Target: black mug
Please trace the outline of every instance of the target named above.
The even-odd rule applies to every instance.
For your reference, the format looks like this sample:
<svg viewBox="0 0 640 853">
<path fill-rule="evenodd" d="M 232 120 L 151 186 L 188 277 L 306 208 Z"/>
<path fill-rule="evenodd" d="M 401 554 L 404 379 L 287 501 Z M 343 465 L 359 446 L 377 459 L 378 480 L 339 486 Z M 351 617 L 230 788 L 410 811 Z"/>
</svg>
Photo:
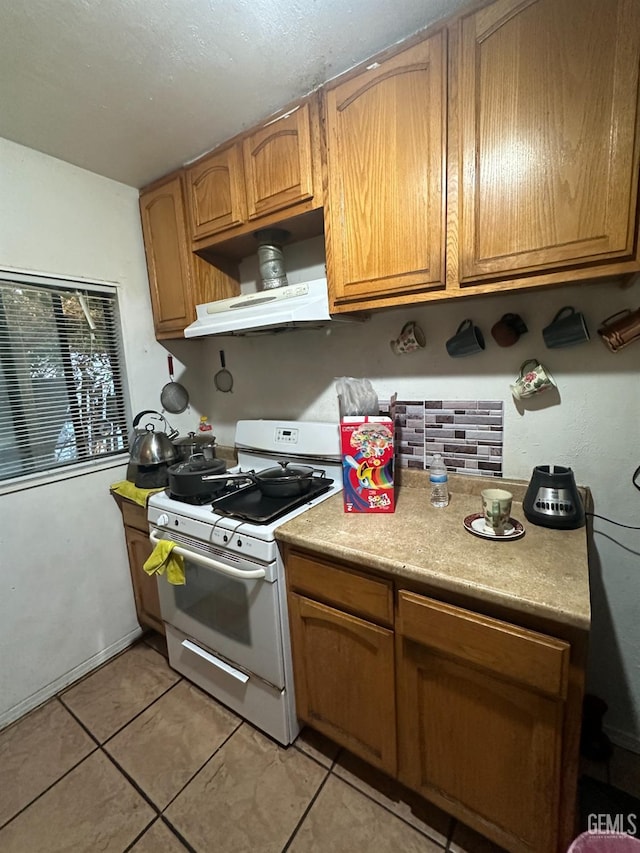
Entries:
<svg viewBox="0 0 640 853">
<path fill-rule="evenodd" d="M 583 314 L 571 306 L 565 306 L 558 311 L 549 325 L 544 328 L 542 333 L 547 348 L 563 348 L 577 345 L 589 340 L 590 336 Z"/>
<path fill-rule="evenodd" d="M 449 355 L 455 358 L 473 355 L 485 349 L 485 344 L 483 335 L 480 329 L 474 325 L 472 319 L 465 319 L 459 326 L 455 335 L 446 342 L 446 348 Z"/>
</svg>

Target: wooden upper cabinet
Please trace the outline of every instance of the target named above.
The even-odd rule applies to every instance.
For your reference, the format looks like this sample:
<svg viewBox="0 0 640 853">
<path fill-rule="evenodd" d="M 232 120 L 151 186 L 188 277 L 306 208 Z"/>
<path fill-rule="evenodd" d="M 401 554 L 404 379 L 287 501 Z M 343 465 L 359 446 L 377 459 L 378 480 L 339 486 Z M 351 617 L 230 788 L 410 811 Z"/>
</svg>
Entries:
<svg viewBox="0 0 640 853">
<path fill-rule="evenodd" d="M 328 191 L 325 201 L 325 224 L 329 283 L 332 300 L 337 310 L 351 310 L 355 307 L 385 306 L 418 301 L 425 292 L 444 286 L 444 174 L 446 71 L 446 32 L 441 31 L 381 62 L 373 62 L 363 71 L 325 89 L 325 107 Z"/>
<path fill-rule="evenodd" d="M 236 258 L 255 253 L 257 246 L 252 235 L 257 228 L 277 226 L 279 222 L 298 239 L 305 238 L 304 228 L 297 234 L 295 217 L 322 207 L 320 154 L 319 97 L 316 93 L 256 128 L 235 138 L 188 168 L 187 179 L 192 241 L 195 249 L 204 254 L 219 245 L 223 255 Z M 305 226 L 316 233 L 314 224 Z M 293 223 L 284 221 L 293 217 Z"/>
<path fill-rule="evenodd" d="M 573 266 L 597 266 L 634 257 L 640 139 L 638 113 L 640 38 L 640 3 L 633 0 L 501 0 L 459 20 L 459 61 L 452 75 L 458 78 L 459 140 L 459 280 L 462 284 L 505 279 Z"/>
<path fill-rule="evenodd" d="M 242 144 L 248 215 L 251 220 L 312 198 L 314 194 L 314 167 L 311 107 L 307 101 L 246 136 Z"/>
<path fill-rule="evenodd" d="M 140 193 L 140 208 L 156 339 L 182 338 L 185 327 L 195 320 L 197 304 L 235 296 L 239 293 L 239 279 L 237 267 L 227 262 L 214 266 L 192 253 L 185 212 L 183 173 L 177 173 L 166 180 L 151 186 Z"/>
<path fill-rule="evenodd" d="M 242 153 L 238 142 L 206 157 L 187 172 L 188 176 L 192 237 L 195 240 L 221 232 L 243 223 L 246 219 L 246 204 L 242 168 Z"/>
<path fill-rule="evenodd" d="M 187 237 L 187 229 L 184 211 L 181 175 L 176 175 L 167 181 L 147 191 L 143 191 L 140 196 L 140 207 L 155 329 L 158 337 L 174 337 L 181 333 L 185 327 L 195 319 L 190 243 Z"/>
</svg>

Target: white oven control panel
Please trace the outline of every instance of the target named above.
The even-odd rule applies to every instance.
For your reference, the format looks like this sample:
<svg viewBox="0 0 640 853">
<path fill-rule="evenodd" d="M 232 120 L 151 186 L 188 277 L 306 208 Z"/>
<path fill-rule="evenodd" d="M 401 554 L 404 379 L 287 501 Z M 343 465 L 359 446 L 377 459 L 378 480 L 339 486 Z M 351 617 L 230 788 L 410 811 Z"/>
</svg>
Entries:
<svg viewBox="0 0 640 853">
<path fill-rule="evenodd" d="M 298 443 L 299 432 L 297 428 L 279 426 L 276 428 L 274 437 L 276 445 L 283 444 L 289 445 Z"/>
</svg>

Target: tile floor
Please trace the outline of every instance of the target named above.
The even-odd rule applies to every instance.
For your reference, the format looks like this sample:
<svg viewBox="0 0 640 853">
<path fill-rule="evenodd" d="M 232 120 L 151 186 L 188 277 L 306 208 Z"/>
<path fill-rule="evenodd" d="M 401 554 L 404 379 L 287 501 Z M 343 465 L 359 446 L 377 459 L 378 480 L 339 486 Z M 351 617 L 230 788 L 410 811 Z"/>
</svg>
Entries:
<svg viewBox="0 0 640 853">
<path fill-rule="evenodd" d="M 4 853 L 52 853 L 56 851 L 122 853 L 183 853 L 187 851 L 244 851 L 360 853 L 430 853 L 488 853 L 499 849 L 351 755 L 306 729 L 292 748 L 284 749 L 169 669 L 156 635 L 146 638 L 0 734 L 0 850 Z M 605 780 L 640 796 L 640 763 L 637 756 L 618 749 L 608 766 L 586 768 Z"/>
</svg>

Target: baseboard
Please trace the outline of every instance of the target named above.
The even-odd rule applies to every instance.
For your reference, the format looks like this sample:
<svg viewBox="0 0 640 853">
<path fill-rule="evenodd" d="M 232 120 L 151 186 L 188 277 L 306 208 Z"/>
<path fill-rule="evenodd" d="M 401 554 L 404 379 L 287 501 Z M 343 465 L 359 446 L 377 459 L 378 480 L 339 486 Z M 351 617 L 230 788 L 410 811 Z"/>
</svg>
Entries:
<svg viewBox="0 0 640 853">
<path fill-rule="evenodd" d="M 93 656 L 9 709 L 0 715 L 0 730 L 36 708 L 114 656 L 128 647 L 143 634 L 143 630 L 138 627 L 113 644 Z"/>
<path fill-rule="evenodd" d="M 633 752 L 640 754 L 640 738 L 623 731 L 604 725 L 603 728 L 605 732 L 613 743 L 618 746 Z"/>
</svg>

